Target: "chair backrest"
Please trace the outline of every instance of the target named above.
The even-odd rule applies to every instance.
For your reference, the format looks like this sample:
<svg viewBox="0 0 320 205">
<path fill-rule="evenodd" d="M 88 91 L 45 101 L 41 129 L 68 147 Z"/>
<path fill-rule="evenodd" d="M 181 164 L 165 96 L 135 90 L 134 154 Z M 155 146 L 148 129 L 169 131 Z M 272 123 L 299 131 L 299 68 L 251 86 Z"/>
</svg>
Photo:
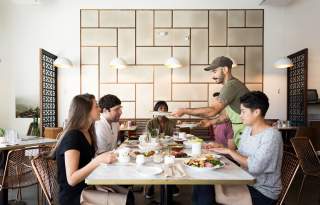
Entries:
<svg viewBox="0 0 320 205">
<path fill-rule="evenodd" d="M 45 138 L 57 139 L 58 135 L 63 131 L 63 128 L 61 127 L 45 127 L 44 130 L 44 134 L 43 134 Z"/>
<path fill-rule="evenodd" d="M 35 173 L 40 185 L 49 205 L 54 205 L 58 204 L 58 190 L 59 190 L 57 178 L 57 167 L 56 162 L 57 161 L 48 159 L 43 156 L 40 155 L 35 158 L 31 160 L 32 167 Z"/>
<path fill-rule="evenodd" d="M 10 150 L 7 155 L 6 162 L 3 174 L 1 181 L 1 188 L 13 189 L 17 188 L 21 188 L 29 186 L 31 186 L 37 183 L 37 181 L 34 175 L 32 170 L 31 163 L 32 153 L 37 152 L 38 154 L 39 150 L 39 147 L 27 147 L 29 148 L 25 148 Z"/>
<path fill-rule="evenodd" d="M 295 137 L 290 140 L 292 144 L 297 156 L 299 160 L 299 163 L 304 173 L 308 175 L 312 175 L 315 173 L 320 171 L 320 161 L 309 138 L 305 137 Z"/>
<path fill-rule="evenodd" d="M 320 133 L 320 126 L 310 126 L 308 127 L 300 127 L 297 129 L 295 137 L 307 137 L 311 140 L 312 144 L 316 150 L 320 150 L 320 137 L 319 139 Z"/>
<path fill-rule="evenodd" d="M 279 196 L 277 203 L 277 205 L 282 205 L 287 194 L 291 184 L 295 176 L 297 171 L 298 171 L 299 165 L 297 157 L 293 154 L 289 152 L 284 152 L 283 155 L 281 172 L 282 190 Z"/>
</svg>

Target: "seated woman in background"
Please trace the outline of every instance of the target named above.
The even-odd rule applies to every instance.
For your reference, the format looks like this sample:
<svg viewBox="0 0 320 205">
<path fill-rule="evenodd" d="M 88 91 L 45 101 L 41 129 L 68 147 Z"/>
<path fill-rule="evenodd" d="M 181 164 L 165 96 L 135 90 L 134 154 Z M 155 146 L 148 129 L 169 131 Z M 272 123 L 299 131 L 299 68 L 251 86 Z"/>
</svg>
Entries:
<svg viewBox="0 0 320 205">
<path fill-rule="evenodd" d="M 164 135 L 172 136 L 175 128 L 176 126 L 176 121 L 170 119 L 165 116 L 156 116 L 151 120 L 147 122 L 147 131 L 151 130 L 152 129 L 159 129 L 159 134 L 164 133 Z M 159 101 L 155 104 L 154 109 L 154 111 L 163 112 L 168 112 L 168 106 L 166 102 L 164 101 Z"/>
<path fill-rule="evenodd" d="M 234 135 L 231 122 L 230 121 L 227 116 L 226 112 L 222 111 L 215 119 L 209 120 L 203 120 L 200 122 L 200 126 L 206 127 L 207 125 L 209 128 L 210 136 L 211 138 L 214 142 L 206 144 L 205 147 L 207 149 L 219 147 L 226 147 L 232 149 L 236 149 L 236 147 L 233 140 L 233 135 Z M 218 97 L 220 93 L 216 91 L 213 95 L 213 101 L 215 101 L 217 97 Z"/>
<path fill-rule="evenodd" d="M 78 95 L 73 98 L 69 111 L 68 121 L 64 130 L 55 147 L 51 153 L 51 157 L 55 157 L 57 163 L 59 191 L 59 201 L 60 205 L 80 205 L 80 196 L 83 189 L 86 188 L 85 179 L 100 163 L 105 163 L 109 164 L 114 162 L 116 160 L 116 156 L 111 152 L 106 152 L 95 157 L 94 157 L 96 145 L 94 140 L 95 138 L 95 132 L 94 125 L 95 121 L 99 119 L 100 115 L 100 109 L 93 95 L 87 94 L 82 95 Z M 127 197 L 125 194 L 123 200 L 117 204 L 125 204 Z"/>
<path fill-rule="evenodd" d="M 240 116 L 243 123 L 247 126 L 241 136 L 239 146 L 237 151 L 226 148 L 215 148 L 214 151 L 224 154 L 228 154 L 253 176 L 256 178 L 256 183 L 252 186 L 248 186 L 253 205 L 271 205 L 275 204 L 282 189 L 281 180 L 281 171 L 283 148 L 283 144 L 281 135 L 279 131 L 268 124 L 264 118 L 269 106 L 268 98 L 265 94 L 259 91 L 254 91 L 246 94 L 240 98 L 241 108 L 241 112 Z M 217 197 L 218 199 L 218 193 L 216 193 Z"/>
<path fill-rule="evenodd" d="M 146 126 L 147 131 L 154 129 L 158 129 L 160 134 L 162 133 L 165 135 L 172 136 L 176 126 L 176 121 L 170 119 L 165 116 L 157 116 L 147 122 L 147 128 Z M 154 111 L 164 112 L 168 112 L 168 106 L 166 102 L 164 101 L 158 101 L 155 105 L 154 107 Z M 153 197 L 155 191 L 153 185 L 148 188 L 148 189 L 144 197 L 148 199 Z M 178 196 L 179 194 L 179 190 L 177 186 L 173 185 L 172 184 L 169 188 L 173 196 Z"/>
</svg>

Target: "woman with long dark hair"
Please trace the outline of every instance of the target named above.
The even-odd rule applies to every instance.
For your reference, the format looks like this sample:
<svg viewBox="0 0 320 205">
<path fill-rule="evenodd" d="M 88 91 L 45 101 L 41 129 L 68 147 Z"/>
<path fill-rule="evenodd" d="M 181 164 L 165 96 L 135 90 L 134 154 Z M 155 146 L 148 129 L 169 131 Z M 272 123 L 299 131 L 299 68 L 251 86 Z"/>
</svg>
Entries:
<svg viewBox="0 0 320 205">
<path fill-rule="evenodd" d="M 95 99 L 95 95 L 86 94 L 78 95 L 74 97 L 70 106 L 68 120 L 65 128 L 55 147 L 51 153 L 51 157 L 56 158 L 58 171 L 59 195 L 59 201 L 60 205 L 80 205 L 80 196 L 82 191 L 86 186 L 84 179 L 101 163 L 111 163 L 116 160 L 116 156 L 111 152 L 104 153 L 94 158 L 95 150 L 95 137 L 94 122 L 100 118 L 100 109 Z"/>
</svg>

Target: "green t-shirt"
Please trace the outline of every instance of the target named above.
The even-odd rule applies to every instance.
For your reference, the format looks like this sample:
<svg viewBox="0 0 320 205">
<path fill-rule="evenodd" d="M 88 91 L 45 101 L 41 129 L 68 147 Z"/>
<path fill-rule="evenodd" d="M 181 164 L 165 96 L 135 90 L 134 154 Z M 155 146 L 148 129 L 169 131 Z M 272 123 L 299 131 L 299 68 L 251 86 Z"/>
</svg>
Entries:
<svg viewBox="0 0 320 205">
<path fill-rule="evenodd" d="M 164 130 L 160 130 L 160 123 L 157 117 L 154 118 L 147 122 L 147 128 L 146 126 L 147 131 L 151 129 L 155 129 L 155 128 L 159 129 L 160 133 L 162 132 L 166 134 L 164 135 L 172 136 L 175 128 L 176 126 L 176 121 L 171 119 L 165 118 Z"/>
<path fill-rule="evenodd" d="M 225 105 L 229 105 L 236 113 L 240 114 L 240 97 L 249 92 L 248 88 L 240 81 L 238 79 L 234 78 L 233 78 L 229 80 L 228 80 L 221 89 L 219 97 L 224 101 Z"/>
<path fill-rule="evenodd" d="M 232 128 L 234 133 L 234 135 L 233 139 L 236 146 L 238 147 L 240 139 L 242 132 L 245 127 L 242 123 L 240 119 L 240 97 L 249 92 L 248 88 L 240 81 L 236 78 L 232 78 L 226 82 L 222 88 L 219 95 L 220 99 L 222 99 L 226 106 L 226 112 L 232 124 Z"/>
</svg>

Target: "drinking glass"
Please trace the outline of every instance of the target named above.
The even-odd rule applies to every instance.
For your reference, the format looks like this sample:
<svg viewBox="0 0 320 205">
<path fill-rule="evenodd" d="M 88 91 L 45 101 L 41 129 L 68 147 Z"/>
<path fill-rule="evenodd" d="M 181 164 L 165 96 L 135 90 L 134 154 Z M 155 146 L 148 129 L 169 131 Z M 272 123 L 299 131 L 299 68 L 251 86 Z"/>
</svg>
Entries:
<svg viewBox="0 0 320 205">
<path fill-rule="evenodd" d="M 8 143 L 14 145 L 18 143 L 18 135 L 16 131 L 12 129 L 9 129 L 6 131 L 7 135 L 7 139 Z"/>
</svg>

